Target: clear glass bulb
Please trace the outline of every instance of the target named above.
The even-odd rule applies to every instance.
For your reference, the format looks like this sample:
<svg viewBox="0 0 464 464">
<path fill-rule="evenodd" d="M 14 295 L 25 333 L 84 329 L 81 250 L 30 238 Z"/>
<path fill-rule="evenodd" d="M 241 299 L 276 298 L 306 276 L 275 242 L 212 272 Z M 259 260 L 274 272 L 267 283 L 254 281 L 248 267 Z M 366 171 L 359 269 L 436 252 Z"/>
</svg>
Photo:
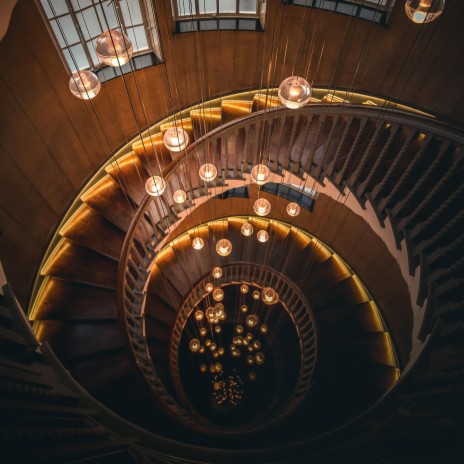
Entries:
<svg viewBox="0 0 464 464">
<path fill-rule="evenodd" d="M 278 301 L 278 297 L 277 293 L 274 289 L 270 287 L 267 287 L 263 289 L 262 294 L 262 300 L 265 304 L 270 305 L 274 304 Z"/>
<path fill-rule="evenodd" d="M 270 212 L 271 208 L 270 202 L 266 199 L 264 198 L 260 198 L 255 201 L 253 208 L 255 212 L 258 216 L 265 216 Z"/>
<path fill-rule="evenodd" d="M 192 241 L 192 246 L 195 250 L 199 250 L 203 248 L 204 244 L 204 240 L 203 239 L 199 237 L 195 237 Z"/>
<path fill-rule="evenodd" d="M 244 284 L 243 283 L 240 287 L 240 290 L 242 294 L 244 294 L 248 293 L 249 289 L 248 285 Z"/>
<path fill-rule="evenodd" d="M 213 291 L 214 287 L 212 283 L 207 283 L 205 287 L 205 290 L 209 293 L 211 293 Z"/>
<path fill-rule="evenodd" d="M 165 190 L 166 186 L 165 182 L 163 178 L 158 176 L 152 176 L 146 181 L 145 188 L 147 193 L 152 196 L 160 196 Z"/>
<path fill-rule="evenodd" d="M 257 236 L 258 241 L 262 243 L 267 242 L 269 238 L 269 235 L 267 231 L 265 230 L 261 230 L 259 231 L 258 231 L 256 236 Z"/>
<path fill-rule="evenodd" d="M 293 217 L 297 216 L 300 212 L 300 207 L 297 203 L 293 202 L 292 202 L 287 205 L 286 210 L 288 215 Z"/>
<path fill-rule="evenodd" d="M 213 299 L 216 301 L 222 301 L 224 297 L 224 291 L 220 288 L 218 288 L 213 291 Z M 215 316 L 220 317 L 220 316 L 217 312 Z"/>
<path fill-rule="evenodd" d="M 445 0 L 407 0 L 405 3 L 405 10 L 408 17 L 410 19 L 414 22 L 420 24 L 428 23 L 438 18 L 442 13 L 444 9 L 445 5 Z"/>
<path fill-rule="evenodd" d="M 169 151 L 174 152 L 179 152 L 186 148 L 187 144 L 188 146 L 189 138 L 188 133 L 183 129 L 179 127 L 173 127 L 165 131 L 163 138 L 163 142 L 165 146 Z"/>
<path fill-rule="evenodd" d="M 213 164 L 207 163 L 201 166 L 199 170 L 199 176 L 203 181 L 208 182 L 212 182 L 217 176 L 217 169 Z"/>
<path fill-rule="evenodd" d="M 263 164 L 257 164 L 252 168 L 251 173 L 251 180 L 258 185 L 263 185 L 269 181 L 271 173 L 269 167 Z"/>
<path fill-rule="evenodd" d="M 214 269 L 213 267 L 212 275 L 214 278 L 219 279 L 222 275 L 223 273 L 221 268 L 219 267 L 215 267 Z"/>
<path fill-rule="evenodd" d="M 203 320 L 204 314 L 201 310 L 197 310 L 196 312 L 195 310 L 195 319 L 199 321 Z"/>
<path fill-rule="evenodd" d="M 197 352 L 200 348 L 201 345 L 198 339 L 194 338 L 189 343 L 189 347 L 192 352 Z"/>
<path fill-rule="evenodd" d="M 221 256 L 227 256 L 231 253 L 232 249 L 232 245 L 230 241 L 227 239 L 221 239 L 217 242 L 216 249 L 217 253 Z"/>
<path fill-rule="evenodd" d="M 251 236 L 253 232 L 253 227 L 250 223 L 246 223 L 241 226 L 241 233 L 245 236 Z"/>
<path fill-rule="evenodd" d="M 77 97 L 84 100 L 89 100 L 93 98 L 100 92 L 101 88 L 101 83 L 97 75 L 87 70 L 80 70 L 82 71 L 77 71 L 72 74 L 69 81 L 69 88 L 72 94 Z"/>
<path fill-rule="evenodd" d="M 132 43 L 128 36 L 116 30 L 110 30 L 101 34 L 96 41 L 95 50 L 97 56 L 101 62 L 113 67 L 122 66 L 129 61 L 133 53 L 133 48 Z"/>
<path fill-rule="evenodd" d="M 181 204 L 185 202 L 187 198 L 187 195 L 185 191 L 181 190 L 178 190 L 174 192 L 173 197 L 174 202 L 178 204 Z"/>
<path fill-rule="evenodd" d="M 283 105 L 291 109 L 297 109 L 302 107 L 310 101 L 312 90 L 309 83 L 301 77 L 296 76 L 292 76 L 287 78 L 279 85 L 278 96 Z"/>
</svg>

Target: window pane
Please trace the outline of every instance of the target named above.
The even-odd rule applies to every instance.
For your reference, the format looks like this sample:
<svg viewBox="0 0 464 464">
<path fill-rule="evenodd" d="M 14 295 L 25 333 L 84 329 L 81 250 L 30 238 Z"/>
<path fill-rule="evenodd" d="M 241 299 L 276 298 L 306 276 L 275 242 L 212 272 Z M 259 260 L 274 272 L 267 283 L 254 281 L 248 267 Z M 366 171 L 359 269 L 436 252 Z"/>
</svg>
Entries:
<svg viewBox="0 0 464 464">
<path fill-rule="evenodd" d="M 92 0 L 72 0 L 72 8 L 74 11 L 78 11 L 91 5 L 92 5 Z"/>
<path fill-rule="evenodd" d="M 77 31 L 73 22 L 69 14 L 68 15 L 49 22 L 53 30 L 58 42 L 60 47 L 63 48 L 69 45 L 76 43 L 80 41 Z M 66 42 L 63 37 L 63 33 L 66 40 Z"/>
<path fill-rule="evenodd" d="M 255 0 L 240 0 L 240 13 L 255 14 L 256 14 L 257 10 L 257 1 Z"/>
<path fill-rule="evenodd" d="M 82 32 L 86 40 L 93 38 L 100 35 L 103 31 L 102 30 L 95 11 L 92 7 L 87 9 L 76 15 Z"/>
<path fill-rule="evenodd" d="M 119 26 L 117 18 L 113 7 L 113 3 L 104 3 L 97 6 L 98 15 L 100 19 L 104 31 L 110 29 L 118 29 Z M 101 10 L 103 5 L 104 10 L 105 11 Z M 106 14 L 106 20 L 104 19 Z"/>
<path fill-rule="evenodd" d="M 41 3 L 48 18 L 52 18 L 59 15 L 67 13 L 69 11 L 67 6 L 65 0 L 41 0 Z M 51 4 L 52 8 L 49 8 Z"/>
<path fill-rule="evenodd" d="M 70 48 L 71 54 L 68 49 L 63 50 L 64 55 L 72 72 L 76 71 L 76 66 L 74 62 L 75 61 L 79 70 L 90 67 L 82 45 L 78 44 Z M 72 53 L 72 58 L 71 56 Z"/>
<path fill-rule="evenodd" d="M 138 24 L 142 24 L 143 22 L 142 14 L 140 8 L 140 4 L 138 0 L 120 0 L 120 4 L 123 17 L 124 21 L 127 26 Z"/>
<path fill-rule="evenodd" d="M 139 26 L 134 28 L 128 28 L 127 33 L 129 37 L 132 42 L 134 51 L 140 51 L 148 49 L 147 37 L 146 36 L 145 31 L 143 26 Z"/>
<path fill-rule="evenodd" d="M 202 14 L 210 14 L 217 13 L 217 7 L 216 0 L 199 0 L 199 13 Z"/>
<path fill-rule="evenodd" d="M 178 12 L 179 16 L 186 16 L 195 15 L 196 13 L 196 9 L 195 0 L 177 0 L 177 4 Z"/>
<path fill-rule="evenodd" d="M 219 12 L 222 13 L 236 13 L 237 0 L 220 0 L 219 3 Z"/>
<path fill-rule="evenodd" d="M 95 52 L 96 40 L 98 39 L 94 39 L 93 41 L 86 42 L 86 45 L 90 55 L 93 62 L 93 66 L 98 66 L 99 62 Z"/>
</svg>

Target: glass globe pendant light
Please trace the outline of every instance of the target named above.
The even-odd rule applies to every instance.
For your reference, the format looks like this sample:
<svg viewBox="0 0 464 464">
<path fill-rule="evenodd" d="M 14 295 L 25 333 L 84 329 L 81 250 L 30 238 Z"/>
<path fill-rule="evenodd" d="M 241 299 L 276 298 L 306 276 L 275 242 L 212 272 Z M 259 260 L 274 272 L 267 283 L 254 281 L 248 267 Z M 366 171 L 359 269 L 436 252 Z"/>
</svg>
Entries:
<svg viewBox="0 0 464 464">
<path fill-rule="evenodd" d="M 197 352 L 200 348 L 201 345 L 198 339 L 194 338 L 189 343 L 189 347 L 190 351 L 195 352 Z"/>
<path fill-rule="evenodd" d="M 129 61 L 133 53 L 133 48 L 132 43 L 128 36 L 116 30 L 110 30 L 101 34 L 96 41 L 95 52 L 100 61 L 101 61 L 107 65 L 113 67 L 122 66 Z"/>
<path fill-rule="evenodd" d="M 216 178 L 217 174 L 217 169 L 213 164 L 209 163 L 205 163 L 200 167 L 199 171 L 199 175 L 202 180 L 207 182 L 211 182 Z"/>
<path fill-rule="evenodd" d="M 414 22 L 420 24 L 428 23 L 438 18 L 442 13 L 444 9 L 445 5 L 445 0 L 407 0 L 405 3 L 405 10 L 408 17 L 410 19 Z"/>
<path fill-rule="evenodd" d="M 253 291 L 252 295 L 253 299 L 258 300 L 259 300 L 260 296 L 260 292 L 256 290 L 254 291 Z"/>
<path fill-rule="evenodd" d="M 72 74 L 69 81 L 69 87 L 72 94 L 78 98 L 85 100 L 89 100 L 93 98 L 100 92 L 101 88 L 101 83 L 97 75 L 87 70 L 80 70 L 82 71 L 77 71 Z"/>
<path fill-rule="evenodd" d="M 246 318 L 246 325 L 251 328 L 255 327 L 259 322 L 259 319 L 257 315 L 255 314 L 251 314 L 253 315 L 248 315 Z"/>
<path fill-rule="evenodd" d="M 163 178 L 158 176 L 152 176 L 146 181 L 145 188 L 147 193 L 152 196 L 160 196 L 165 190 L 166 186 L 165 182 Z"/>
<path fill-rule="evenodd" d="M 249 289 L 248 285 L 244 284 L 243 283 L 240 287 L 240 291 L 243 295 L 244 294 L 248 293 Z"/>
<path fill-rule="evenodd" d="M 232 249 L 232 245 L 230 241 L 227 239 L 221 239 L 217 242 L 216 249 L 217 253 L 221 256 L 227 256 L 231 253 Z"/>
<path fill-rule="evenodd" d="M 263 164 L 257 164 L 252 168 L 251 173 L 251 180 L 258 185 L 263 185 L 269 181 L 271 173 L 269 167 Z"/>
<path fill-rule="evenodd" d="M 197 321 L 201 321 L 203 319 L 204 315 L 203 311 L 199 310 L 198 310 L 196 311 L 195 312 L 195 318 Z"/>
<path fill-rule="evenodd" d="M 224 291 L 220 288 L 216 288 L 213 292 L 213 299 L 218 302 L 223 300 L 224 296 Z"/>
<path fill-rule="evenodd" d="M 213 291 L 214 287 L 212 283 L 207 283 L 205 287 L 205 290 L 209 293 L 211 293 Z"/>
<path fill-rule="evenodd" d="M 165 131 L 163 138 L 163 142 L 165 146 L 169 151 L 174 152 L 179 152 L 185 149 L 189 142 L 189 137 L 187 132 L 183 128 L 177 127 L 173 127 Z"/>
<path fill-rule="evenodd" d="M 287 205 L 286 210 L 288 215 L 293 217 L 297 216 L 300 212 L 300 207 L 297 203 L 293 202 L 292 202 Z"/>
<path fill-rule="evenodd" d="M 297 109 L 302 107 L 309 102 L 311 96 L 312 90 L 309 83 L 301 77 L 296 76 L 292 76 L 285 79 L 280 85 L 278 91 L 278 96 L 283 105 L 291 109 Z"/>
<path fill-rule="evenodd" d="M 173 197 L 174 202 L 178 204 L 181 204 L 185 202 L 187 198 L 187 195 L 185 191 L 183 190 L 178 190 L 174 192 Z"/>
<path fill-rule="evenodd" d="M 253 232 L 253 226 L 249 223 L 247 222 L 241 226 L 241 231 L 242 235 L 247 236 L 251 236 Z"/>
<path fill-rule="evenodd" d="M 215 267 L 214 269 L 213 267 L 212 275 L 214 278 L 219 279 L 222 275 L 223 273 L 221 268 L 219 267 Z"/>
<path fill-rule="evenodd" d="M 259 230 L 261 231 L 258 231 L 256 236 L 257 236 L 258 241 L 262 243 L 267 242 L 269 238 L 269 236 L 268 232 L 264 230 Z"/>
<path fill-rule="evenodd" d="M 263 289 L 262 294 L 262 300 L 265 304 L 270 305 L 274 304 L 278 302 L 278 295 L 276 291 L 272 288 L 271 287 L 267 287 Z"/>
<path fill-rule="evenodd" d="M 203 248 L 204 244 L 204 240 L 200 237 L 195 237 L 192 241 L 192 246 L 195 250 L 199 250 Z"/>
<path fill-rule="evenodd" d="M 253 206 L 253 208 L 255 212 L 258 216 L 265 216 L 270 212 L 271 208 L 270 202 L 267 199 L 263 198 L 258 198 L 255 202 Z"/>
</svg>

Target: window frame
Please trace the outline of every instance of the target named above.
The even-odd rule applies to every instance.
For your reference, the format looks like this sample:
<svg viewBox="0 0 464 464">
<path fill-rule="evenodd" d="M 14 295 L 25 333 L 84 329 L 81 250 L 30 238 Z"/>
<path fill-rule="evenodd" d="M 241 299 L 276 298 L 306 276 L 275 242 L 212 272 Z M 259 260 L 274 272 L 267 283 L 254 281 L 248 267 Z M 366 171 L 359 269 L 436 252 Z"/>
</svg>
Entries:
<svg viewBox="0 0 464 464">
<path fill-rule="evenodd" d="M 100 28 L 102 32 L 108 30 L 99 14 L 99 8 L 103 11 L 104 6 L 100 0 L 91 0 L 90 5 L 80 7 L 79 3 L 75 8 L 71 0 L 63 0 L 69 11 L 61 14 L 56 14 L 49 18 L 43 4 L 49 5 L 48 0 L 36 0 L 36 3 L 42 15 L 65 67 L 70 74 L 78 70 L 82 70 L 86 69 L 97 73 L 102 70 L 109 67 L 92 57 L 92 51 L 94 51 L 94 42 L 101 33 L 94 37 L 91 34 L 86 24 L 85 28 L 80 24 L 78 14 L 84 18 L 83 12 L 92 9 L 94 12 Z M 116 17 L 118 23 L 114 30 L 122 30 L 126 35 L 129 30 L 133 29 L 135 38 L 135 28 L 143 26 L 148 47 L 141 50 L 134 51 L 133 56 L 135 58 L 150 54 L 154 55 L 152 62 L 161 62 L 161 48 L 159 38 L 159 32 L 155 12 L 149 10 L 149 6 L 145 0 L 137 0 L 140 10 L 142 22 L 137 22 L 128 26 L 125 21 L 120 2 L 120 0 L 111 0 L 114 2 Z M 58 36 L 52 26 L 53 20 L 61 28 L 59 21 L 65 17 L 69 17 L 73 24 L 79 40 L 78 42 L 68 43 L 65 31 Z M 71 49 L 79 44 L 83 49 L 88 66 L 77 66 L 77 60 L 73 59 Z M 60 40 L 65 41 L 65 45 L 61 47 Z M 68 62 L 67 53 L 70 57 Z M 50 4 L 54 1 L 50 0 Z"/>
<path fill-rule="evenodd" d="M 216 13 L 198 13 L 200 10 L 200 4 L 203 0 L 191 0 L 195 5 L 196 13 L 194 13 L 183 15 L 179 15 L 178 4 L 178 0 L 172 0 L 173 15 L 175 21 L 179 21 L 194 18 L 202 19 L 205 18 L 247 18 L 260 19 L 260 10 L 264 2 L 261 0 L 256 0 L 256 13 L 240 13 L 240 0 L 235 0 L 236 4 L 236 8 L 235 12 L 219 13 L 219 6 L 220 0 L 216 0 Z"/>
</svg>

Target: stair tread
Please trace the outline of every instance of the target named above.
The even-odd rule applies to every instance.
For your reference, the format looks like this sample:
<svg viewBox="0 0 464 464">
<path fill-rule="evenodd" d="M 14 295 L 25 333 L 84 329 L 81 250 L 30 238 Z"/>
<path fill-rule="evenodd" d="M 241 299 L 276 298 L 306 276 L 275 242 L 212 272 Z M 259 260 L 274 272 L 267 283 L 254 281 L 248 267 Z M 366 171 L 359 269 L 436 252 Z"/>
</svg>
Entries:
<svg viewBox="0 0 464 464">
<path fill-rule="evenodd" d="M 120 229 L 104 218 L 91 207 L 84 204 L 73 218 L 60 231 L 60 235 L 69 239 L 81 246 L 88 248 L 118 261 L 121 252 L 124 240 L 124 235 Z"/>
<path fill-rule="evenodd" d="M 122 348 L 124 344 L 124 340 L 119 323 L 118 321 L 105 321 L 42 321 L 38 322 L 37 331 L 41 341 L 47 341 L 58 355 L 65 362 L 84 356 L 97 355 L 95 354 Z"/>
<path fill-rule="evenodd" d="M 123 158 L 112 164 L 106 168 L 106 172 L 121 185 L 124 190 L 129 196 L 135 204 L 139 205 L 146 195 L 145 187 L 145 183 L 148 177 L 147 171 L 142 164 L 140 158 L 137 157 L 135 153 L 132 153 L 128 156 Z"/>
<path fill-rule="evenodd" d="M 123 231 L 127 231 L 129 227 L 136 210 L 135 206 L 131 201 L 124 193 L 120 186 L 111 176 L 107 175 L 87 193 L 81 197 L 82 201 L 94 208 L 97 212 Z"/>
<path fill-rule="evenodd" d="M 82 283 L 105 287 L 105 288 L 116 289 L 117 281 L 117 273 L 118 263 L 114 260 L 64 239 L 60 244 L 52 258 L 41 271 L 42 275 L 56 277 Z"/>
<path fill-rule="evenodd" d="M 52 277 L 44 283 L 37 309 L 35 320 L 46 319 L 61 319 L 65 320 L 82 319 L 117 319 L 117 293 L 113 290 L 64 280 Z"/>
</svg>

